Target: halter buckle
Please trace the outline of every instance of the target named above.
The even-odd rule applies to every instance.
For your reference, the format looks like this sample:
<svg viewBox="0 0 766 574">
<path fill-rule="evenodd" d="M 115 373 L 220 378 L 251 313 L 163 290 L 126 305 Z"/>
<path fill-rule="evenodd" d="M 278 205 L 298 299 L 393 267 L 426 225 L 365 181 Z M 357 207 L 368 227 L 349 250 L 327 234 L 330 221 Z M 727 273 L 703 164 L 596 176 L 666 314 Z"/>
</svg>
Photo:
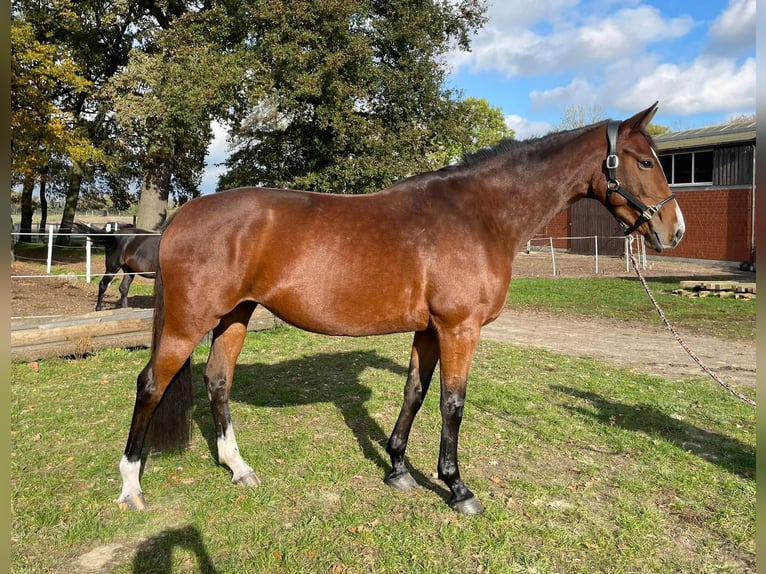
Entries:
<svg viewBox="0 0 766 574">
<path fill-rule="evenodd" d="M 607 169 L 612 170 L 616 170 L 619 165 L 619 157 L 615 154 L 609 154 L 606 159 L 606 165 Z"/>
</svg>

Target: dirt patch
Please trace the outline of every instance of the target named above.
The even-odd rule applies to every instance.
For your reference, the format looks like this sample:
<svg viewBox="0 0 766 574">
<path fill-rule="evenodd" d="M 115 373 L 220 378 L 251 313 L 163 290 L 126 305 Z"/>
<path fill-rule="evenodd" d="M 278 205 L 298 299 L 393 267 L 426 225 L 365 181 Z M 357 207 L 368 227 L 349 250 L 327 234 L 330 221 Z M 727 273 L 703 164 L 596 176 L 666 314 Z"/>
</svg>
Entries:
<svg viewBox="0 0 766 574">
<path fill-rule="evenodd" d="M 572 319 L 538 313 L 521 313 L 508 310 L 484 330 L 484 337 L 525 345 L 542 347 L 559 353 L 593 357 L 615 364 L 626 365 L 638 371 L 658 375 L 675 380 L 706 375 L 681 347 L 658 318 L 656 327 L 604 319 Z M 84 273 L 81 261 L 61 262 L 57 266 L 72 270 L 72 276 L 29 277 L 41 275 L 40 265 L 17 260 L 11 264 L 11 312 L 13 317 L 72 315 L 94 311 L 98 287 L 95 280 L 89 284 L 76 275 Z M 685 335 L 684 339 L 701 360 L 724 380 L 738 386 L 755 386 L 755 345 L 727 342 L 711 337 Z M 730 267 L 652 259 L 643 273 L 648 277 L 672 277 L 680 280 L 697 278 L 755 281 L 755 274 Z M 554 276 L 550 253 L 534 252 L 517 256 L 514 266 L 514 278 Z M 568 277 L 593 277 L 595 268 L 595 257 L 564 254 L 556 254 L 557 275 Z M 599 276 L 636 277 L 632 269 L 626 270 L 624 259 L 603 257 L 599 261 Z M 119 307 L 118 277 L 105 293 L 105 310 Z M 152 297 L 129 294 L 129 306 L 139 308 L 152 308 Z M 102 262 L 94 260 L 93 269 L 101 269 Z M 138 277 L 134 284 L 152 281 Z"/>
<path fill-rule="evenodd" d="M 99 275 L 89 284 L 81 275 L 85 273 L 82 264 L 57 265 L 57 267 L 71 270 L 71 275 L 45 275 L 45 269 L 37 265 L 15 260 L 11 265 L 11 316 L 15 318 L 20 317 L 39 317 L 82 314 L 94 311 L 98 292 Z M 118 288 L 121 278 L 120 274 L 107 289 L 104 299 L 104 309 L 120 308 L 120 298 Z M 152 296 L 135 295 L 128 293 L 129 306 L 137 308 L 153 308 Z M 151 284 L 151 280 L 137 277 L 132 284 L 137 285 L 142 283 Z M 94 264 L 94 269 L 104 269 Z"/>
</svg>

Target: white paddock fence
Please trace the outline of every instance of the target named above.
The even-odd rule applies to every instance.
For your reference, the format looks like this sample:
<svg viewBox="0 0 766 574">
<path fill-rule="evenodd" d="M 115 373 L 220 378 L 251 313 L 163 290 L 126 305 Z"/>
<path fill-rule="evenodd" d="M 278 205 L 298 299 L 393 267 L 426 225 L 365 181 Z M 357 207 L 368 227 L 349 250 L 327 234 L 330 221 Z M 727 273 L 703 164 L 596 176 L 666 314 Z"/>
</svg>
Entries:
<svg viewBox="0 0 766 574">
<path fill-rule="evenodd" d="M 593 243 L 593 256 L 594 274 L 598 275 L 603 271 L 600 266 L 599 241 L 610 240 L 615 240 L 624 242 L 623 255 L 625 266 L 625 272 L 630 272 L 630 255 L 636 250 L 635 254 L 642 269 L 646 269 L 647 259 L 645 241 L 643 236 L 634 237 L 628 236 L 609 236 L 538 237 L 531 239 L 527 242 L 525 252 L 528 254 L 534 251 L 539 252 L 549 252 L 553 276 L 559 275 L 561 270 L 556 261 L 556 253 L 570 254 L 570 251 L 554 248 L 556 242 L 566 241 L 570 245 L 575 241 Z M 615 256 L 605 256 L 611 261 Z"/>
<path fill-rule="evenodd" d="M 645 243 L 643 237 L 639 237 L 632 241 L 630 237 L 622 237 L 586 236 L 584 237 L 538 237 L 531 239 L 527 242 L 525 250 L 526 254 L 535 253 L 550 255 L 551 275 L 556 276 L 561 274 L 562 266 L 557 263 L 557 255 L 568 255 L 570 251 L 554 247 L 557 242 L 566 241 L 570 244 L 575 241 L 592 242 L 594 249 L 593 255 L 584 257 L 592 257 L 593 272 L 596 276 L 603 272 L 602 260 L 606 257 L 599 255 L 599 241 L 610 240 L 622 240 L 624 244 L 623 258 L 626 272 L 630 272 L 630 254 L 636 250 L 635 254 L 642 268 L 646 269 L 647 264 Z M 53 248 L 57 225 L 50 225 L 46 233 L 35 232 L 27 234 L 47 244 L 46 275 L 27 276 L 12 276 L 12 278 L 44 278 L 50 275 L 53 263 Z M 92 281 L 92 239 L 77 233 L 71 233 L 71 237 L 84 238 L 85 266 L 85 274 L 69 273 L 65 276 L 72 278 L 83 277 L 88 284 Z M 14 244 L 22 234 L 18 232 L 13 233 Z M 609 255 L 605 258 L 610 261 L 614 261 L 615 256 Z M 158 235 L 158 233 L 152 233 L 144 235 Z"/>
<path fill-rule="evenodd" d="M 47 245 L 46 270 L 46 275 L 30 275 L 16 276 L 12 275 L 11 278 L 22 278 L 26 279 L 43 278 L 50 276 L 53 263 L 53 256 L 54 236 L 56 235 L 57 225 L 49 225 L 47 233 L 34 232 L 22 234 L 16 231 L 13 232 L 12 243 L 17 243 L 20 236 L 30 236 L 37 241 L 41 241 Z M 93 242 L 91 238 L 78 233 L 72 233 L 68 236 L 84 239 L 85 263 L 85 274 L 69 273 L 65 276 L 71 278 L 84 277 L 87 283 L 91 282 L 93 274 L 92 271 L 92 256 Z M 161 235 L 158 233 L 138 233 L 134 235 Z M 99 234 L 95 233 L 91 235 L 113 235 L 110 233 Z M 151 272 L 142 272 L 141 275 L 151 275 Z M 105 229 L 109 230 L 109 223 Z M 134 276 L 140 273 L 133 273 Z"/>
</svg>

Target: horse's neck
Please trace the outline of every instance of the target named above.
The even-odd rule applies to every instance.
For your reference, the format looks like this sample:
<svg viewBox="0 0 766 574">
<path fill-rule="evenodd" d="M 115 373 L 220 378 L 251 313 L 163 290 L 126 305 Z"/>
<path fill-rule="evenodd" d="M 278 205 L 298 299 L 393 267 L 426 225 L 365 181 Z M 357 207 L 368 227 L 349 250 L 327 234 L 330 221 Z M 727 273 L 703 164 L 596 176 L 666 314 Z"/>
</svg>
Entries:
<svg viewBox="0 0 766 574">
<path fill-rule="evenodd" d="M 597 164 L 596 152 L 581 155 L 574 161 L 571 146 L 568 151 L 564 148 L 521 159 L 508 158 L 492 169 L 497 172 L 494 177 L 488 178 L 481 202 L 485 216 L 497 229 L 502 230 L 510 244 L 509 249 L 517 250 L 541 228 L 566 207 L 587 195 L 593 176 L 593 166 Z"/>
</svg>

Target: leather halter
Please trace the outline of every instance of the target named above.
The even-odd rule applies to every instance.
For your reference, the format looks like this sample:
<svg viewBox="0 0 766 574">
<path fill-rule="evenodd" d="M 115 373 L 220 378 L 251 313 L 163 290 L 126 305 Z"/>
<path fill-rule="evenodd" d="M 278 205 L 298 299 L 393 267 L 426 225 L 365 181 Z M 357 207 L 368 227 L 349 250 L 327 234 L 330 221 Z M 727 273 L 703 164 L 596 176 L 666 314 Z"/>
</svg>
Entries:
<svg viewBox="0 0 766 574">
<path fill-rule="evenodd" d="M 630 226 L 618 219 L 625 235 L 630 235 L 639 227 L 653 218 L 666 203 L 676 199 L 675 193 L 671 195 L 654 205 L 648 206 L 626 189 L 622 187 L 617 177 L 617 169 L 619 165 L 619 159 L 617 155 L 617 138 L 620 121 L 610 121 L 607 125 L 608 153 L 605 164 L 607 171 L 607 180 L 606 205 L 614 215 L 610 200 L 612 193 L 616 193 L 622 196 L 628 204 L 639 212 L 640 216 L 634 224 Z"/>
</svg>

